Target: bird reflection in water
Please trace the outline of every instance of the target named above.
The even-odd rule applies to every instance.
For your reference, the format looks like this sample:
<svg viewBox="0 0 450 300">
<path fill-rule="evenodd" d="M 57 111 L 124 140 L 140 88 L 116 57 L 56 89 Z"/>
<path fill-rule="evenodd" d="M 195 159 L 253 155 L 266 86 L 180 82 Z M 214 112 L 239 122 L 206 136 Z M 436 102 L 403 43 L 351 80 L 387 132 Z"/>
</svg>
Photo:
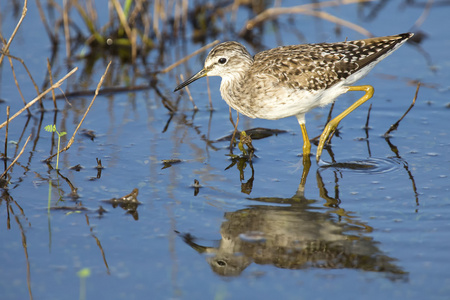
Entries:
<svg viewBox="0 0 450 300">
<path fill-rule="evenodd" d="M 374 241 L 368 234 L 372 231 L 371 227 L 364 223 L 356 220 L 350 213 L 339 207 L 340 200 L 329 196 L 319 172 L 316 173 L 318 187 L 320 192 L 320 196 L 326 200 L 326 205 L 320 205 L 318 200 L 305 199 L 304 188 L 310 165 L 305 161 L 302 178 L 295 195 L 290 198 L 278 198 L 274 197 L 254 198 L 248 199 L 254 202 L 247 208 L 232 212 L 225 213 L 223 222 L 220 229 L 221 239 L 215 246 L 203 246 L 196 242 L 196 238 L 190 234 L 181 234 L 184 241 L 199 253 L 206 254 L 206 259 L 214 272 L 222 276 L 238 276 L 252 263 L 267 265 L 288 269 L 307 269 L 311 268 L 332 269 L 352 269 L 382 273 L 391 280 L 408 280 L 408 273 L 395 264 L 395 259 L 388 256 L 379 249 L 379 242 Z"/>
</svg>

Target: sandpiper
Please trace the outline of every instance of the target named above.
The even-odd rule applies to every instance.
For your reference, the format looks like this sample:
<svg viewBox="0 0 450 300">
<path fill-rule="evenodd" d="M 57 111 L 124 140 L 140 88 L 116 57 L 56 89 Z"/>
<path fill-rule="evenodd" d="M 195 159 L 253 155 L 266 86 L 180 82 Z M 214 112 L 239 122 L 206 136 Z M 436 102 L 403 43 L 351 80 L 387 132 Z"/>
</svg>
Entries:
<svg viewBox="0 0 450 300">
<path fill-rule="evenodd" d="M 365 91 L 362 97 L 327 124 L 320 138 L 316 154 L 316 161 L 320 158 L 324 145 L 330 134 L 334 132 L 342 119 L 373 96 L 374 90 L 370 85 L 353 86 L 355 82 L 364 77 L 375 65 L 393 52 L 413 36 L 412 32 L 397 35 L 334 43 L 307 44 L 288 46 L 283 46 L 260 52 L 252 57 L 244 46 L 234 41 L 225 42 L 218 45 L 210 51 L 205 61 L 204 68 L 184 82 L 176 87 L 174 91 L 178 91 L 196 80 L 205 76 L 218 76 L 222 78 L 220 89 L 222 98 L 235 110 L 249 117 L 273 120 L 292 116 L 296 116 L 301 128 L 304 142 L 303 147 L 303 157 L 309 156 L 311 147 L 305 125 L 305 113 L 317 107 L 321 107 L 333 102 L 340 95 L 349 91 Z"/>
</svg>

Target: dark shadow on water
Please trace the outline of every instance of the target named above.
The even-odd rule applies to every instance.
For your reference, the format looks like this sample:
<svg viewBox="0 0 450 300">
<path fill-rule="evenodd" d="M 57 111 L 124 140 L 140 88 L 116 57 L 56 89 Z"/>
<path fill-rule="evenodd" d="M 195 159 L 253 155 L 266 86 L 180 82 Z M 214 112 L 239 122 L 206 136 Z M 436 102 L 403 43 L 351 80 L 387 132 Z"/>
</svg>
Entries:
<svg viewBox="0 0 450 300">
<path fill-rule="evenodd" d="M 199 253 L 205 254 L 206 260 L 216 274 L 227 277 L 238 276 L 251 264 L 272 265 L 277 268 L 290 269 L 351 269 L 381 273 L 389 279 L 394 280 L 408 281 L 408 273 L 395 263 L 396 259 L 388 256 L 380 248 L 380 243 L 376 241 L 369 235 L 374 229 L 365 222 L 358 221 L 352 212 L 347 211 L 340 207 L 339 186 L 337 180 L 334 187 L 335 193 L 334 197 L 330 197 L 321 176 L 321 169 L 317 169 L 316 176 L 319 195 L 327 202 L 321 206 L 319 200 L 306 198 L 304 194 L 306 179 L 309 173 L 310 161 L 306 157 L 301 181 L 294 195 L 289 198 L 268 197 L 254 198 L 249 198 L 250 203 L 247 208 L 231 212 L 226 212 L 220 229 L 221 239 L 212 246 L 205 246 L 198 243 L 195 237 L 188 233 L 180 234 L 184 241 Z"/>
</svg>

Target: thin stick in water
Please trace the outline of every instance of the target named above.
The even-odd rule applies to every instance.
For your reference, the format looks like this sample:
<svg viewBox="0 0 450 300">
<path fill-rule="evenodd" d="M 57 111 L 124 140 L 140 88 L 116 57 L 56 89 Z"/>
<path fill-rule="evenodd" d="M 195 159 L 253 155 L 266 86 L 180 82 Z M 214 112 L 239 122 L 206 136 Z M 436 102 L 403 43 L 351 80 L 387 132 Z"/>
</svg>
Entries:
<svg viewBox="0 0 450 300">
<path fill-rule="evenodd" d="M 0 57 L 0 65 L 2 64 L 5 54 L 9 53 L 8 52 L 9 47 L 13 40 L 26 15 L 27 11 L 27 6 L 28 0 L 25 0 L 23 5 L 21 18 L 19 20 L 10 38 L 7 43 L 2 49 L 2 54 Z"/>
<path fill-rule="evenodd" d="M 44 97 L 47 93 L 56 88 L 60 87 L 63 82 L 75 72 L 78 70 L 78 67 L 75 67 L 61 79 L 39 95 L 31 101 L 24 107 L 15 114 L 10 118 L 10 121 L 17 117 L 19 115 L 25 110 Z M 6 121 L 0 125 L 0 129 L 2 128 L 6 125 Z"/>
<path fill-rule="evenodd" d="M 12 61 L 11 57 L 8 57 L 8 59 L 10 63 L 11 69 L 15 83 L 15 84 L 17 88 L 24 105 L 26 105 L 26 102 L 18 82 L 15 71 Z M 27 111 L 30 116 L 31 114 L 31 113 L 28 108 Z"/>
<path fill-rule="evenodd" d="M 66 147 L 62 149 L 58 152 L 54 154 L 47 158 L 47 162 L 48 161 L 58 154 L 68 150 L 70 148 L 74 141 L 77 132 L 81 126 L 87 114 L 90 110 L 98 94 L 100 88 L 103 83 L 104 80 L 111 64 L 111 60 L 108 64 L 106 69 L 99 82 L 95 91 L 94 96 L 86 111 L 78 125 L 75 130 L 73 134 Z"/>
<path fill-rule="evenodd" d="M 50 85 L 53 85 L 53 80 L 51 67 L 49 59 L 47 57 L 47 65 L 49 76 Z M 54 106 L 54 109 L 57 110 L 57 106 L 55 94 L 54 90 L 52 90 L 52 98 Z"/>
<path fill-rule="evenodd" d="M 397 122 L 390 126 L 390 128 L 385 132 L 384 137 L 387 137 L 392 131 L 397 130 L 398 127 L 400 123 L 403 119 L 409 112 L 413 107 L 415 104 L 418 94 L 420 86 L 420 82 L 418 82 L 416 90 L 415 95 L 411 104 L 407 110 Z"/>
<path fill-rule="evenodd" d="M 13 161 L 8 167 L 0 176 L 0 178 L 3 178 L 11 167 L 13 166 L 23 153 L 25 148 L 29 141 L 32 135 L 33 134 L 30 134 L 25 143 L 20 152 Z"/>
<path fill-rule="evenodd" d="M 364 129 L 368 130 L 369 128 L 369 123 L 370 115 L 372 107 L 372 103 L 371 103 L 368 109 L 367 117 L 366 122 L 364 128 Z"/>
<path fill-rule="evenodd" d="M 352 4 L 354 3 L 369 2 L 373 0 L 343 0 L 339 1 L 330 1 L 300 5 L 292 7 L 272 7 L 265 10 L 254 18 L 247 21 L 240 33 L 241 37 L 245 31 L 251 30 L 260 24 L 268 20 L 272 20 L 281 15 L 288 14 L 301 14 L 310 15 L 321 18 L 339 25 L 347 27 L 369 37 L 373 35 L 366 29 L 356 24 L 336 17 L 326 12 L 319 10 L 325 7 Z"/>
</svg>

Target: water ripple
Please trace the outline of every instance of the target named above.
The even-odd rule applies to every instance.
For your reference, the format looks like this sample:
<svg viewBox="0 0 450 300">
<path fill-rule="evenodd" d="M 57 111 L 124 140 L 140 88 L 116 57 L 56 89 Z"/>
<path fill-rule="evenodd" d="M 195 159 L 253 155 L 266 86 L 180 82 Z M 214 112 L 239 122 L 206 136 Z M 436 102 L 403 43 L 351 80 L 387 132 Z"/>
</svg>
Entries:
<svg viewBox="0 0 450 300">
<path fill-rule="evenodd" d="M 363 160 L 353 160 L 336 162 L 332 163 L 323 161 L 320 161 L 320 168 L 325 169 L 331 168 L 335 169 L 339 171 L 348 171 L 360 173 L 373 174 L 377 174 L 391 172 L 400 169 L 403 165 L 402 159 L 393 157 L 387 158 L 381 158 L 371 157 Z"/>
</svg>

